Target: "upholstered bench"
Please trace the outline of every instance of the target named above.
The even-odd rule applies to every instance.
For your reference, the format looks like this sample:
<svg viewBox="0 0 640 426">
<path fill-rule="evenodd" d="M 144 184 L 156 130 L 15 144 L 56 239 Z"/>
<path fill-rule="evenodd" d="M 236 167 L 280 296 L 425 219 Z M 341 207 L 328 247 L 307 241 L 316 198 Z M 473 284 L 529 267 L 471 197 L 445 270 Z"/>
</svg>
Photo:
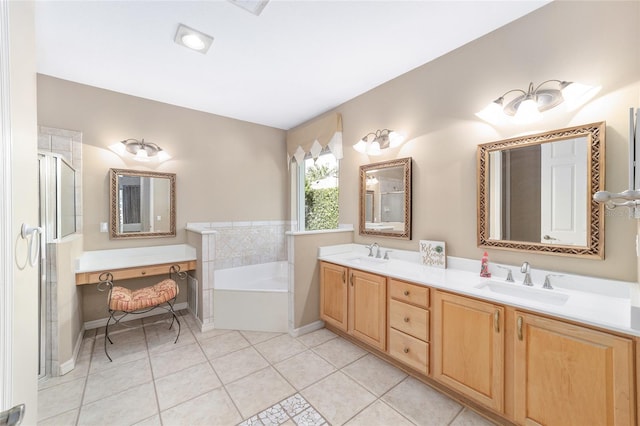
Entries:
<svg viewBox="0 0 640 426">
<path fill-rule="evenodd" d="M 109 272 L 102 273 L 99 278 L 98 291 L 105 291 L 108 287 L 109 293 L 107 301 L 109 316 L 105 329 L 104 347 L 106 356 L 112 361 L 107 349 L 107 342 L 114 344 L 109 335 L 109 326 L 117 324 L 130 314 L 141 314 L 146 313 L 156 308 L 161 308 L 171 313 L 172 319 L 169 329 L 176 322 L 178 326 L 178 333 L 174 342 L 177 343 L 182 328 L 173 306 L 179 293 L 179 288 L 172 276 L 173 272 L 182 278 L 186 277 L 186 272 L 180 272 L 179 267 L 173 266 L 170 269 L 170 277 L 154 285 L 135 290 L 113 285 L 113 275 Z"/>
</svg>

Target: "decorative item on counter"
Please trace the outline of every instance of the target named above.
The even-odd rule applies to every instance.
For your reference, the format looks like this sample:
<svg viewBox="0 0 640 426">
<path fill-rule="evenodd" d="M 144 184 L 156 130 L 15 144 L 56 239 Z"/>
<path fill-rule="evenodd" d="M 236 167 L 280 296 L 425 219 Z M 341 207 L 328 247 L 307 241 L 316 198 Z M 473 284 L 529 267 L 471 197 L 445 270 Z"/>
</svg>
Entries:
<svg viewBox="0 0 640 426">
<path fill-rule="evenodd" d="M 488 278 L 491 277 L 491 273 L 489 271 L 489 266 L 488 253 L 485 251 L 481 260 L 481 265 L 480 276 Z"/>
<path fill-rule="evenodd" d="M 420 240 L 419 245 L 421 258 L 424 265 L 436 267 L 441 268 L 446 268 L 446 258 L 445 243 L 438 241 Z"/>
</svg>

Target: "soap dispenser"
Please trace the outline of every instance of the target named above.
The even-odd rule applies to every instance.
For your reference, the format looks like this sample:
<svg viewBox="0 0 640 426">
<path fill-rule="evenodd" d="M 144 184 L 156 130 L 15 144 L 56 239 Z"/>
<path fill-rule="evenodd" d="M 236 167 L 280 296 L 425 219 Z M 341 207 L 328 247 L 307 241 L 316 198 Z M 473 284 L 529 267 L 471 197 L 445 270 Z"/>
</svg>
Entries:
<svg viewBox="0 0 640 426">
<path fill-rule="evenodd" d="M 480 276 L 483 277 L 487 278 L 491 277 L 491 273 L 489 271 L 489 264 L 488 253 L 485 251 L 481 260 L 481 263 Z"/>
</svg>

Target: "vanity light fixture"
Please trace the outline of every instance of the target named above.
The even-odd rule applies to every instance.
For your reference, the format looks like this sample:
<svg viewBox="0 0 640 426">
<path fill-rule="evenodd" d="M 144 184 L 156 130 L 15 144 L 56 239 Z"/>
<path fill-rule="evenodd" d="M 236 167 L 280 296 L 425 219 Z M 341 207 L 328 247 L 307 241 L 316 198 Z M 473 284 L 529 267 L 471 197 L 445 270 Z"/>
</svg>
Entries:
<svg viewBox="0 0 640 426">
<path fill-rule="evenodd" d="M 132 139 L 126 139 L 110 146 L 109 148 L 121 156 L 127 155 L 137 161 L 144 162 L 149 162 L 153 161 L 162 162 L 171 158 L 172 157 L 156 144 L 142 140 Z"/>
<path fill-rule="evenodd" d="M 231 3 L 244 9 L 257 16 L 259 16 L 262 11 L 270 0 L 227 0 Z"/>
<path fill-rule="evenodd" d="M 480 118 L 492 124 L 501 124 L 511 117 L 513 122 L 520 124 L 533 123 L 542 119 L 542 112 L 553 108 L 565 102 L 568 111 L 572 111 L 584 104 L 596 95 L 602 86 L 590 86 L 578 83 L 558 80 L 547 80 L 535 87 L 531 81 L 527 90 L 515 89 L 509 90 L 497 99 L 491 102 L 482 110 L 474 114 Z M 512 93 L 520 94 L 506 103 L 505 96 Z"/>
<path fill-rule="evenodd" d="M 180 23 L 179 25 L 174 38 L 175 43 L 203 54 L 206 54 L 213 42 L 213 37 Z"/>
<path fill-rule="evenodd" d="M 401 134 L 392 130 L 385 129 L 379 130 L 367 134 L 352 147 L 357 151 L 372 156 L 376 156 L 381 155 L 383 150 L 400 146 L 404 141 L 404 136 Z"/>
</svg>

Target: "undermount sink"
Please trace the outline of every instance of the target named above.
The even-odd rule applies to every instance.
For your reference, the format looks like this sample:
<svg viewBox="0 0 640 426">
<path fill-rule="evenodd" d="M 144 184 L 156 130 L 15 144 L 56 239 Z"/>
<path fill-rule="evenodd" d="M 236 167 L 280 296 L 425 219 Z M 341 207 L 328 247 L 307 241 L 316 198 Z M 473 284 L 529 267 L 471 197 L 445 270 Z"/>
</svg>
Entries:
<svg viewBox="0 0 640 426">
<path fill-rule="evenodd" d="M 347 259 L 347 261 L 352 262 L 358 264 L 380 264 L 385 263 L 389 260 L 388 259 L 378 258 L 366 256 L 359 256 Z"/>
<path fill-rule="evenodd" d="M 556 305 L 564 305 L 567 301 L 569 297 L 567 294 L 559 292 L 555 290 L 551 290 L 535 288 L 515 283 L 506 283 L 495 281 L 486 281 L 475 286 L 475 287 L 484 291 L 493 293 L 525 299 L 531 301 L 536 301 Z"/>
</svg>

